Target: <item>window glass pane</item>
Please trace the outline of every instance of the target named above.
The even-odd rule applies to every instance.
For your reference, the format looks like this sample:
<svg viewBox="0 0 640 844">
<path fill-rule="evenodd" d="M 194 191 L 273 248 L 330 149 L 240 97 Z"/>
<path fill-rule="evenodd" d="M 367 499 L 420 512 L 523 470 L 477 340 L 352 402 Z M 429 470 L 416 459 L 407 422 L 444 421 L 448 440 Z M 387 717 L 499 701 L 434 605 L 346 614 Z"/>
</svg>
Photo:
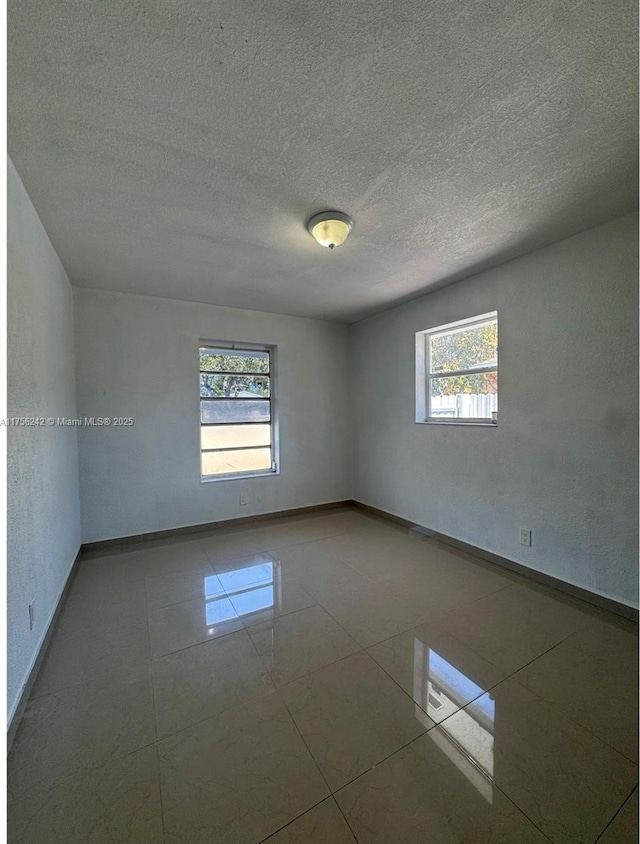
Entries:
<svg viewBox="0 0 640 844">
<path fill-rule="evenodd" d="M 486 373 L 445 378 L 434 378 L 429 380 L 431 394 L 430 405 L 430 417 L 435 418 L 476 418 L 491 419 L 491 412 L 498 410 L 497 379 L 497 372 Z"/>
<path fill-rule="evenodd" d="M 258 351 L 241 351 L 200 347 L 200 371 L 213 372 L 219 371 L 226 372 L 269 373 L 269 353 Z"/>
<path fill-rule="evenodd" d="M 234 374 L 230 375 L 206 374 L 200 373 L 200 397 L 229 397 L 233 398 L 240 397 L 270 397 L 270 380 L 268 375 L 258 375 Z"/>
<path fill-rule="evenodd" d="M 201 472 L 203 476 L 263 470 L 267 471 L 271 470 L 271 448 L 260 448 L 239 451 L 205 452 L 201 453 Z"/>
<path fill-rule="evenodd" d="M 254 425 L 233 425 L 227 426 L 223 425 L 201 428 L 201 449 L 215 448 L 236 448 L 261 445 L 270 446 L 270 425 L 252 424 Z"/>
<path fill-rule="evenodd" d="M 234 422 L 268 422 L 270 418 L 270 400 L 226 400 L 222 399 L 211 401 L 201 400 L 201 422 L 205 423 Z"/>
<path fill-rule="evenodd" d="M 492 365 L 497 367 L 497 320 L 489 323 L 465 329 L 457 329 L 445 334 L 430 337 L 430 372 L 434 373 L 461 370 Z"/>
</svg>

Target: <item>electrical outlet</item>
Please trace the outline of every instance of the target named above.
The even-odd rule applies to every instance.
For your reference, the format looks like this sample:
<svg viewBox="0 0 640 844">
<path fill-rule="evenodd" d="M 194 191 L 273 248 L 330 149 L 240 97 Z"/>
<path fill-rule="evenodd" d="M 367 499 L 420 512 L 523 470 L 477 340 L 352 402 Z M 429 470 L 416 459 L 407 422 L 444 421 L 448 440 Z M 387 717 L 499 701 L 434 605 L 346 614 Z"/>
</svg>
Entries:
<svg viewBox="0 0 640 844">
<path fill-rule="evenodd" d="M 525 528 L 520 528 L 520 544 L 527 547 L 532 547 L 532 531 Z"/>
<path fill-rule="evenodd" d="M 29 619 L 29 627 L 30 631 L 34 629 L 35 623 L 35 599 L 28 605 Z"/>
<path fill-rule="evenodd" d="M 249 498 L 248 493 L 241 493 L 239 497 L 239 504 L 243 506 L 248 505 L 249 501 Z"/>
</svg>

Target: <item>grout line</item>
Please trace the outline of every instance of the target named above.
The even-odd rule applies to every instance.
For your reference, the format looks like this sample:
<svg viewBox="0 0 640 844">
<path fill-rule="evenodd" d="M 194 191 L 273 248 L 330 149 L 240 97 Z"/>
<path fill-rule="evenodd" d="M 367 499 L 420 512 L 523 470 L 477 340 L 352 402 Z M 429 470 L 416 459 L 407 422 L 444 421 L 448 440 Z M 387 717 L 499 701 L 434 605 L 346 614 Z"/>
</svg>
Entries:
<svg viewBox="0 0 640 844">
<path fill-rule="evenodd" d="M 601 840 L 606 831 L 611 825 L 637 790 L 639 786 L 636 784 L 631 791 L 623 801 L 619 807 L 611 818 L 606 824 L 605 826 L 594 841 L 594 844 Z"/>
<path fill-rule="evenodd" d="M 160 813 L 162 828 L 163 842 L 166 842 L 166 833 L 164 811 L 162 788 L 162 779 L 160 767 L 160 759 L 159 755 L 158 742 L 156 742 L 154 748 L 155 752 L 158 781 L 158 786 L 160 806 Z"/>
<path fill-rule="evenodd" d="M 149 613 L 146 586 L 146 582 L 144 585 L 147 637 L 148 664 L 149 676 L 149 680 L 151 687 L 152 703 L 153 711 L 154 731 L 157 743 L 158 738 L 157 721 L 157 712 L 155 696 L 155 686 L 153 677 L 153 673 L 151 670 L 151 653 L 150 642 Z"/>
<path fill-rule="evenodd" d="M 508 676 L 504 679 L 511 679 L 528 692 L 553 710 L 561 716 L 589 734 L 593 738 L 598 742 L 604 745 L 616 754 L 619 755 L 637 767 L 638 763 L 637 759 L 632 758 L 625 752 L 614 746 L 608 741 L 588 727 L 583 724 L 572 715 L 566 712 L 554 703 L 553 701 L 549 700 L 517 679 L 516 675 L 533 663 L 547 654 L 559 646 L 567 642 L 576 633 L 572 633 L 558 642 L 554 645 Z"/>
<path fill-rule="evenodd" d="M 340 813 L 353 837 L 356 844 L 360 841 L 356 834 L 347 817 L 336 800 L 335 795 L 332 794 L 331 797 L 336 807 Z"/>
<path fill-rule="evenodd" d="M 304 745 L 308 753 L 326 786 L 328 793 L 327 797 L 332 795 L 333 792 L 328 782 L 304 736 L 298 726 L 287 704 L 285 697 L 278 691 L 278 696 L 287 713 L 294 728 Z"/>
<path fill-rule="evenodd" d="M 332 796 L 334 796 L 338 793 L 369 773 L 397 754 L 404 750 L 415 742 L 421 740 L 431 730 L 426 730 L 418 736 L 405 743 L 375 763 L 365 771 L 364 771 L 353 778 L 339 788 L 332 792 Z"/>
<path fill-rule="evenodd" d="M 273 832 L 269 834 L 266 838 L 260 840 L 257 844 L 266 844 L 269 840 L 280 832 L 285 829 L 311 811 L 326 801 L 331 799 L 331 795 L 328 796 L 319 801 Z"/>
</svg>

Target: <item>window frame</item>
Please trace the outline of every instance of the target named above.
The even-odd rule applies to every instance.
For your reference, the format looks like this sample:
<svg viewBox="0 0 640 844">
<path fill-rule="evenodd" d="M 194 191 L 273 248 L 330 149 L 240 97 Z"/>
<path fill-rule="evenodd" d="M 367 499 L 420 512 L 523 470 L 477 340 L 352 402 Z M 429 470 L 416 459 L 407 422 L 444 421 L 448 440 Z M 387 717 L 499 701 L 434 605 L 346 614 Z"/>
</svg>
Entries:
<svg viewBox="0 0 640 844">
<path fill-rule="evenodd" d="M 419 424 L 442 425 L 463 425 L 497 427 L 497 421 L 487 417 L 436 417 L 431 415 L 431 381 L 435 379 L 495 372 L 499 379 L 499 359 L 497 355 L 495 365 L 459 370 L 449 370 L 431 374 L 431 339 L 437 336 L 455 333 L 493 323 L 498 323 L 498 311 L 494 311 L 420 331 L 415 333 L 416 369 L 415 367 L 416 390 L 415 422 Z"/>
<path fill-rule="evenodd" d="M 198 379 L 197 400 L 199 426 L 198 431 L 198 457 L 201 483 L 212 483 L 261 477 L 272 477 L 280 474 L 279 447 L 278 404 L 276 397 L 277 385 L 277 347 L 270 344 L 263 344 L 199 339 L 198 344 L 198 362 L 197 375 Z M 220 423 L 203 423 L 201 417 L 201 402 L 206 399 L 200 395 L 200 376 L 203 372 L 200 368 L 200 349 L 216 349 L 240 352 L 260 352 L 269 354 L 269 389 L 270 419 L 269 423 L 270 430 L 271 468 L 206 475 L 202 475 L 202 452 L 242 450 L 242 451 L 268 447 L 266 446 L 249 446 L 237 448 L 202 449 L 202 427 L 216 427 L 221 425 L 268 424 L 264 422 Z"/>
</svg>

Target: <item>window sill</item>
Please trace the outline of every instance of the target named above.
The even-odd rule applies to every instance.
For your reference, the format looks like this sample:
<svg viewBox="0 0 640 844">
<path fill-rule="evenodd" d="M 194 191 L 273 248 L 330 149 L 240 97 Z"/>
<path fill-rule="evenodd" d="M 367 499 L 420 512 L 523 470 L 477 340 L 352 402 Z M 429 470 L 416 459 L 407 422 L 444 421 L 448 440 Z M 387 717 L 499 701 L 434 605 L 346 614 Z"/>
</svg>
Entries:
<svg viewBox="0 0 640 844">
<path fill-rule="evenodd" d="M 264 471 L 266 472 L 249 473 L 245 473 L 234 475 L 222 475 L 218 477 L 213 476 L 209 477 L 201 477 L 201 484 L 213 483 L 217 483 L 225 481 L 248 480 L 255 478 L 270 477 L 276 476 L 281 473 L 278 471 Z"/>
<path fill-rule="evenodd" d="M 446 426 L 473 427 L 481 427 L 498 428 L 498 422 L 486 421 L 461 421 L 457 420 L 453 421 L 417 420 L 414 423 L 423 425 Z"/>
</svg>

